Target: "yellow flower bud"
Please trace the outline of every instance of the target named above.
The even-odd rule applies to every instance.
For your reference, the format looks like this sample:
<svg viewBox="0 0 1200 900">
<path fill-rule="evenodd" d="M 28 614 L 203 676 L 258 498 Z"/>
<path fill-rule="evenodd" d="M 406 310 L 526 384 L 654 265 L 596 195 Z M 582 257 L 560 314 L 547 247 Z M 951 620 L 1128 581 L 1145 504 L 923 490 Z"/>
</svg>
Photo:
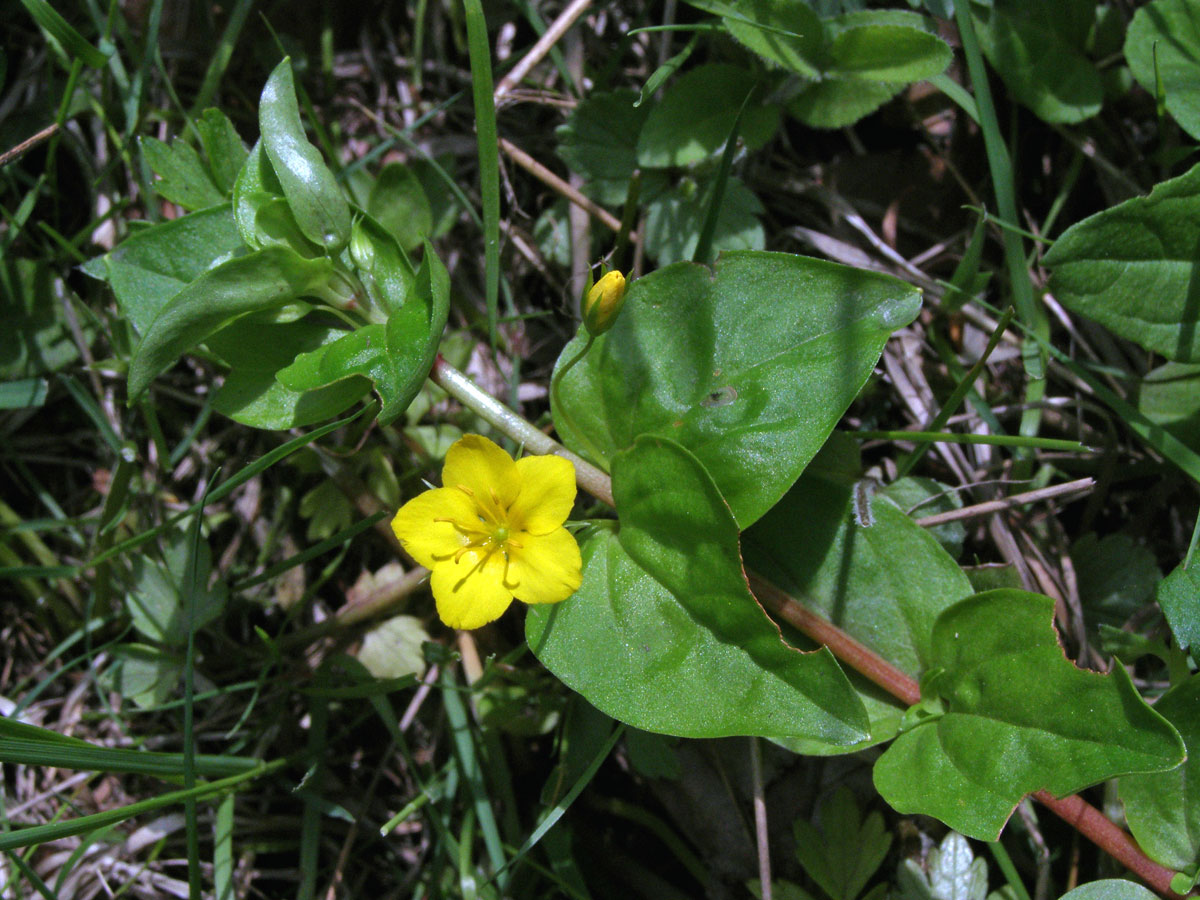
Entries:
<svg viewBox="0 0 1200 900">
<path fill-rule="evenodd" d="M 615 322 L 624 302 L 626 282 L 621 271 L 613 270 L 604 275 L 586 294 L 583 305 L 583 323 L 591 335 L 597 336 L 610 329 Z"/>
</svg>

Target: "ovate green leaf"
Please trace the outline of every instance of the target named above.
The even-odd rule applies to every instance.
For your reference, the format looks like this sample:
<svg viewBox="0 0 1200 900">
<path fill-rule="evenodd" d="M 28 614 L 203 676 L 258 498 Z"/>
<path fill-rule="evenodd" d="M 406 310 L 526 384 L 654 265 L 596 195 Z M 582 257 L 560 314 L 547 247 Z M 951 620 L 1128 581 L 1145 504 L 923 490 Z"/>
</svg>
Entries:
<svg viewBox="0 0 1200 900">
<path fill-rule="evenodd" d="M 128 391 L 132 401 L 146 389 L 153 378 L 185 352 L 243 315 L 284 305 L 290 301 L 313 292 L 327 283 L 333 272 L 332 264 L 326 259 L 306 259 L 286 248 L 270 247 L 223 263 L 205 272 L 171 298 L 153 320 L 130 360 Z"/>
<path fill-rule="evenodd" d="M 739 251 L 723 254 L 713 267 L 678 262 L 631 283 L 621 317 L 563 379 L 561 395 L 551 399 L 557 428 L 571 448 L 603 465 L 641 434 L 657 434 L 687 446 L 713 476 L 741 527 L 747 527 L 780 498 L 815 454 L 869 376 L 891 331 L 911 321 L 919 309 L 920 292 L 896 279 L 827 262 L 787 254 Z M 579 351 L 585 338 L 579 336 L 562 352 L 560 366 Z"/>
<path fill-rule="evenodd" d="M 715 185 L 714 179 L 698 185 L 693 183 L 690 191 L 676 190 L 664 193 L 647 206 L 645 240 L 646 252 L 662 265 L 690 259 L 695 252 Z M 713 237 L 713 249 L 717 251 L 738 250 L 761 250 L 765 245 L 765 231 L 759 216 L 765 211 L 758 198 L 736 177 L 728 177 Z"/>
<path fill-rule="evenodd" d="M 1157 585 L 1157 600 L 1169 624 L 1176 643 L 1182 648 L 1200 648 L 1200 561 L 1193 560 L 1193 565 L 1187 568 L 1182 563 Z"/>
<path fill-rule="evenodd" d="M 581 101 L 570 113 L 565 123 L 556 130 L 559 154 L 572 170 L 584 176 L 589 193 L 602 203 L 619 204 L 625 200 L 632 171 L 637 167 L 637 146 L 640 132 L 652 105 L 633 106 L 638 95 L 626 90 L 610 93 L 593 93 Z M 642 197 L 651 196 L 661 190 L 661 185 L 653 186 L 646 184 L 652 173 L 643 171 Z"/>
<path fill-rule="evenodd" d="M 1200 365 L 1168 362 L 1145 374 L 1138 386 L 1137 395 L 1137 409 L 1153 423 L 1164 427 L 1192 449 L 1200 452 Z"/>
<path fill-rule="evenodd" d="M 840 477 L 825 464 L 833 451 L 828 448 L 817 457 L 789 492 L 742 536 L 747 566 L 914 678 L 931 664 L 933 623 L 942 611 L 973 593 L 968 579 L 931 534 L 916 524 L 887 497 L 875 492 L 873 483 Z M 871 745 L 895 736 L 905 709 L 872 684 L 852 673 L 851 677 L 871 717 Z M 787 746 L 802 753 L 835 753 L 843 750 L 787 742 Z"/>
<path fill-rule="evenodd" d="M 1082 885 L 1063 895 L 1059 900 L 1156 900 L 1158 895 L 1137 883 L 1120 879 L 1104 879 Z"/>
<path fill-rule="evenodd" d="M 1168 772 L 1126 776 L 1120 780 L 1120 796 L 1125 808 L 1127 822 L 1140 847 L 1154 860 L 1167 867 L 1190 874 L 1200 870 L 1200 676 L 1193 676 L 1163 695 L 1153 707 L 1177 728 L 1188 750 L 1188 759 L 1183 766 Z"/>
<path fill-rule="evenodd" d="M 312 351 L 341 337 L 346 333 L 343 325 L 324 316 L 313 315 L 298 321 L 281 324 L 266 324 L 242 318 L 206 340 L 206 345 L 232 367 L 212 399 L 214 409 L 234 420 L 256 428 L 279 430 L 313 424 L 333 417 L 348 408 L 371 389 L 366 378 L 347 379 L 323 388 L 306 391 L 291 391 L 276 379 L 276 373 L 292 363 L 297 355 Z"/>
<path fill-rule="evenodd" d="M 290 59 L 286 57 L 271 74 L 262 93 L 259 112 L 262 145 L 302 231 L 308 239 L 334 253 L 344 247 L 350 237 L 350 215 L 348 205 L 335 178 L 326 165 L 318 149 L 306 139 L 297 104 Z"/>
<path fill-rule="evenodd" d="M 690 71 L 668 88 L 660 103 L 651 110 L 638 138 L 637 155 L 639 165 L 654 168 L 689 165 L 716 153 L 728 140 L 742 103 L 759 81 L 752 72 L 728 64 L 710 64 Z M 761 146 L 775 133 L 779 118 L 777 106 L 756 104 L 752 100 L 741 120 L 740 137 L 751 150 Z"/>
<path fill-rule="evenodd" d="M 400 163 L 391 163 L 383 167 L 372 186 L 366 208 L 367 212 L 392 234 L 404 250 L 408 251 L 421 246 L 423 241 L 430 238 L 433 226 L 431 207 L 420 182 L 410 168 Z"/>
<path fill-rule="evenodd" d="M 1098 113 L 1103 101 L 1103 84 L 1096 66 L 1084 53 L 1084 45 L 1095 9 L 1093 0 L 1060 0 L 1052 4 L 998 0 L 978 23 L 982 49 L 1015 98 L 1044 120 L 1053 123 L 1072 123 L 1081 121 Z"/>
<path fill-rule="evenodd" d="M 841 77 L 902 84 L 929 78 L 942 73 L 953 59 L 950 47 L 938 37 L 922 28 L 888 22 L 872 23 L 868 20 L 858 25 L 841 29 L 832 42 L 830 48 L 831 60 L 830 73 Z"/>
<path fill-rule="evenodd" d="M 1131 71 L 1138 82 L 1153 95 L 1157 95 L 1160 78 L 1167 110 L 1183 129 L 1194 138 L 1200 137 L 1200 4 L 1193 0 L 1154 0 L 1136 11 L 1126 34 L 1124 53 Z"/>
<path fill-rule="evenodd" d="M 1200 278 L 1197 274 L 1200 256 L 1200 165 L 1180 177 L 1158 184 L 1147 197 L 1134 198 L 1088 218 L 1068 229 L 1055 243 L 1043 261 L 1053 272 L 1049 285 L 1056 298 L 1071 310 L 1104 324 L 1115 333 L 1178 362 L 1200 362 Z"/>
<path fill-rule="evenodd" d="M 124 241 L 103 258 L 108 277 L 122 312 L 142 335 L 170 299 L 215 263 L 245 250 L 245 246 L 235 225 L 230 206 L 222 205 L 139 231 Z"/>
<path fill-rule="evenodd" d="M 823 80 L 807 84 L 802 91 L 787 103 L 787 111 L 810 127 L 826 129 L 840 128 L 850 125 L 878 109 L 903 89 L 904 84 L 854 80 L 846 78 L 827 77 Z"/>
</svg>

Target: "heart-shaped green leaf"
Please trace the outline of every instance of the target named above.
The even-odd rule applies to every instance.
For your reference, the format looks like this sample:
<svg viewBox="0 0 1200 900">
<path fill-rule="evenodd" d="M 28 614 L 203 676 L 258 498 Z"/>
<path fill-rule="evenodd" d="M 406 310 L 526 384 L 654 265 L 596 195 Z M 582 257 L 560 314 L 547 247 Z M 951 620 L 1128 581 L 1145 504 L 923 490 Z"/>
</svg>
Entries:
<svg viewBox="0 0 1200 900">
<path fill-rule="evenodd" d="M 658 434 L 685 445 L 712 474 L 740 526 L 746 528 L 781 497 L 823 443 L 871 373 L 889 333 L 913 320 L 920 306 L 920 291 L 894 278 L 823 261 L 780 253 L 733 251 L 720 256 L 714 268 L 688 263 L 677 263 L 632 282 L 619 320 L 563 378 L 559 395 L 552 398 L 556 426 L 569 447 L 603 466 L 640 434 Z M 562 352 L 559 368 L 580 351 L 586 338 L 580 335 Z"/>
<path fill-rule="evenodd" d="M 827 649 L 805 654 L 783 644 L 778 629 L 749 594 L 738 556 L 737 528 L 712 479 L 690 452 L 667 439 L 643 437 L 616 459 L 613 488 L 621 518 L 618 534 L 604 526 L 594 528 L 583 541 L 584 577 L 580 590 L 555 607 L 531 607 L 526 624 L 528 645 L 552 672 L 606 713 L 648 731 L 691 736 L 746 734 L 805 737 L 846 745 L 866 738 L 867 717 L 845 676 Z"/>
<path fill-rule="evenodd" d="M 904 731 L 875 764 L 874 781 L 883 798 L 899 812 L 933 815 L 966 836 L 995 841 L 1014 807 L 1028 793 L 1042 789 L 1060 797 L 1119 774 L 1169 771 L 1184 759 L 1184 745 L 1172 725 L 1142 701 L 1122 666 L 1105 675 L 1080 669 L 1065 658 L 1053 627 L 1054 603 L 1049 597 L 1013 590 L 995 590 L 966 599 L 942 613 L 934 626 L 930 675 L 922 685 L 942 698 L 948 711 Z"/>
</svg>

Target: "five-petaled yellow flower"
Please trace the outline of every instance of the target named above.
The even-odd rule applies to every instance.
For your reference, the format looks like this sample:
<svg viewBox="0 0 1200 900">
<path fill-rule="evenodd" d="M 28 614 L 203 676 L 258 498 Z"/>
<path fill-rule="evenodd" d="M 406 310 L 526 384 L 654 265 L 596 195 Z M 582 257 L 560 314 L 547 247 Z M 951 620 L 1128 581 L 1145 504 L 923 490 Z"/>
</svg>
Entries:
<svg viewBox="0 0 1200 900">
<path fill-rule="evenodd" d="M 431 570 L 431 586 L 440 618 L 451 628 L 473 629 L 499 618 L 515 598 L 527 603 L 556 603 L 572 595 L 581 583 L 581 554 L 575 538 L 563 527 L 576 497 L 574 465 L 558 456 L 531 456 L 515 461 L 501 448 L 481 435 L 467 434 L 448 450 L 442 476 L 443 487 L 430 490 L 404 504 L 392 521 L 393 531 L 414 559 Z"/>
</svg>

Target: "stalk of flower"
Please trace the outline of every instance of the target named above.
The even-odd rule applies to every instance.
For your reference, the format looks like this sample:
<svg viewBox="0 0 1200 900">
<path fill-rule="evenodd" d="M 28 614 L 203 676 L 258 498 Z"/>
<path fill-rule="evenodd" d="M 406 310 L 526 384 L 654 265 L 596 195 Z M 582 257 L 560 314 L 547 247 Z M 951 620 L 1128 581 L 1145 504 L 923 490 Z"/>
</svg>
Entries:
<svg viewBox="0 0 1200 900">
<path fill-rule="evenodd" d="M 602 464 L 602 455 L 581 430 L 575 426 L 566 407 L 558 399 L 560 386 L 567 373 L 589 352 L 597 337 L 607 331 L 614 325 L 624 303 L 626 291 L 626 281 L 621 271 L 613 270 L 603 275 L 600 280 L 589 286 L 582 303 L 582 321 L 588 336 L 583 348 L 557 370 L 551 381 L 550 392 L 559 417 L 571 428 L 576 439 L 586 445 L 586 449 L 595 463 Z"/>
<path fill-rule="evenodd" d="M 416 561 L 431 570 L 430 583 L 440 618 L 452 628 L 473 629 L 499 618 L 515 598 L 527 603 L 557 603 L 571 595 L 581 584 L 581 556 L 577 542 L 564 525 L 574 503 L 576 493 L 574 465 L 560 456 L 531 456 L 515 461 L 500 447 L 481 435 L 467 434 L 449 449 L 442 475 L 443 487 L 430 490 L 405 503 L 392 521 L 393 532 Z"/>
</svg>

